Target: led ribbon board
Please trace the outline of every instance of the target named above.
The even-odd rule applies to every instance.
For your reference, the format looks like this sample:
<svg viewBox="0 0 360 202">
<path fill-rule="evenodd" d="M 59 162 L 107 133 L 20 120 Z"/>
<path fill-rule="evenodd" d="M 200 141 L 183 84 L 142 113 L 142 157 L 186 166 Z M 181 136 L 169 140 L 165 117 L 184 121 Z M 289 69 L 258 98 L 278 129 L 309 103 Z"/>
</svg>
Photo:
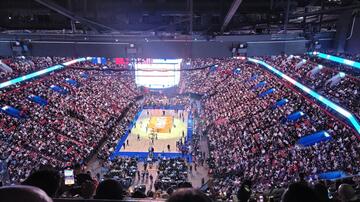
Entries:
<svg viewBox="0 0 360 202">
<path fill-rule="evenodd" d="M 314 91 L 300 83 L 268 64 L 260 60 L 259 60 L 252 58 L 248 58 L 249 61 L 262 65 L 277 75 L 291 83 L 299 88 L 306 93 L 310 95 L 319 101 L 337 112 L 343 116 L 352 124 L 356 131 L 358 136 L 360 136 L 360 126 L 354 115 L 338 105 L 328 99 Z"/>
<path fill-rule="evenodd" d="M 81 62 L 92 59 L 90 58 L 92 57 L 89 57 L 85 58 L 80 58 L 73 60 L 60 64 L 44 69 L 28 74 L 23 76 L 12 79 L 2 83 L 0 83 L 0 89 L 3 88 L 25 81 L 30 79 L 35 78 L 48 73 L 58 70 L 70 65 L 80 62 Z"/>
<path fill-rule="evenodd" d="M 355 68 L 360 69 L 360 62 L 358 62 L 346 59 L 343 58 L 330 55 L 319 52 L 311 52 L 308 54 L 313 55 L 314 55 L 320 58 L 326 59 L 328 60 L 342 64 L 344 64 Z"/>
</svg>

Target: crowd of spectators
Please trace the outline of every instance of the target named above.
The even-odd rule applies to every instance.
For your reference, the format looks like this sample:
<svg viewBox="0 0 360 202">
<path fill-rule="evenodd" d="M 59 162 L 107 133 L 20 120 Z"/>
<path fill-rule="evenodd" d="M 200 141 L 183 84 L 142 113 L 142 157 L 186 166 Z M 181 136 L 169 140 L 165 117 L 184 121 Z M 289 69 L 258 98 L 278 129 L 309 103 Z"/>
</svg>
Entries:
<svg viewBox="0 0 360 202">
<path fill-rule="evenodd" d="M 0 113 L 0 125 L 1 157 L 7 164 L 9 177 L 7 183 L 19 182 L 29 175 L 32 168 L 36 168 L 42 164 L 50 163 L 57 167 L 62 167 L 77 163 L 83 163 L 95 154 L 104 141 L 107 147 L 113 146 L 114 139 L 118 138 L 133 113 L 135 106 L 129 109 L 129 105 L 134 102 L 138 95 L 137 91 L 127 84 L 132 79 L 133 74 L 129 73 L 122 75 L 113 75 L 100 71 L 88 71 L 78 70 L 74 66 L 44 78 L 3 94 L 0 98 L 1 106 L 12 106 L 20 111 L 21 118 L 14 118 L 4 113 Z M 47 105 L 42 106 L 28 99 L 29 95 L 36 95 L 48 101 Z M 65 89 L 67 93 L 58 93 L 49 87 L 53 85 L 57 85 Z M 123 120 L 118 120 L 125 108 L 129 112 Z M 76 86 L 66 82 L 66 77 L 76 81 Z M 112 132 L 115 126 L 117 131 Z M 89 62 L 86 66 L 92 66 Z M 106 151 L 104 155 L 109 155 Z M 119 121 L 123 123 L 118 125 Z"/>
<path fill-rule="evenodd" d="M 116 157 L 116 158 L 111 161 L 106 161 L 103 166 L 103 167 L 107 169 L 107 173 L 103 177 L 106 178 L 113 179 L 119 181 L 124 189 L 128 189 L 133 183 L 135 177 L 138 172 L 138 160 L 135 158 Z"/>
<path fill-rule="evenodd" d="M 305 58 L 316 63 L 321 64 L 325 66 L 335 70 L 344 72 L 355 77 L 360 78 L 359 76 L 360 70 L 351 66 L 347 64 L 343 64 L 326 59 L 318 57 L 319 56 L 312 54 L 308 54 L 310 55 L 304 55 L 304 59 Z M 350 60 L 351 61 L 359 62 L 360 60 L 359 58 L 360 56 L 359 54 L 343 53 L 338 53 L 334 51 L 319 51 L 322 53 L 328 54 L 334 56 Z M 319 52 L 315 51 L 316 55 Z"/>
<path fill-rule="evenodd" d="M 293 57 L 285 55 L 281 55 L 279 56 L 270 58 L 266 58 L 268 62 L 278 68 L 285 73 L 291 76 L 295 79 L 301 82 L 309 87 L 314 89 L 319 93 L 339 104 L 347 108 L 358 116 L 360 117 L 360 78 L 347 74 L 337 82 L 336 81 L 333 85 L 330 79 L 337 75 L 339 76 L 341 71 L 334 69 L 334 68 L 322 65 L 322 68 L 318 72 L 313 70 L 320 67 L 318 66 L 322 64 L 315 63 L 310 60 L 306 60 L 306 63 L 302 65 L 298 65 L 302 62 L 302 58 L 298 57 Z"/>
<path fill-rule="evenodd" d="M 331 55 L 338 57 L 343 58 L 350 60 L 359 62 L 360 60 L 360 55 L 358 52 L 357 54 L 346 52 L 341 52 L 343 53 L 338 52 L 335 50 L 325 50 L 323 51 L 324 50 L 320 51 L 320 52 Z"/>
<path fill-rule="evenodd" d="M 210 142 L 210 155 L 209 164 L 211 168 L 211 173 L 214 177 L 214 191 L 220 197 L 228 198 L 245 179 L 251 179 L 254 190 L 258 192 L 263 192 L 274 187 L 285 187 L 296 179 L 300 171 L 316 180 L 319 173 L 336 170 L 342 170 L 351 174 L 357 174 L 359 170 L 360 145 L 356 139 L 354 131 L 340 123 L 334 118 L 323 112 L 320 107 L 306 99 L 265 71 L 256 65 L 240 60 L 225 60 L 219 64 L 215 72 L 208 69 L 208 73 L 204 77 L 204 70 L 187 72 L 193 76 L 185 77 L 188 83 L 196 88 L 196 92 L 204 94 L 203 101 L 204 113 L 200 115 L 204 120 L 201 127 L 204 132 L 208 128 L 207 134 Z M 334 141 L 321 143 L 308 147 L 299 147 L 295 142 L 301 137 L 325 129 L 334 139 Z M 287 116 L 297 111 L 301 111 L 306 115 L 297 122 L 285 122 Z M 274 108 L 275 102 L 286 97 L 289 102 L 284 106 Z M 258 95 L 271 88 L 275 88 L 275 92 L 270 94 L 263 98 Z M 264 80 L 267 85 L 255 89 L 255 85 Z M 207 80 L 207 87 L 197 85 L 204 82 L 198 82 L 197 77 L 200 81 Z M 237 75 L 233 73 L 234 68 L 240 68 L 240 73 Z"/>
<path fill-rule="evenodd" d="M 129 128 L 128 127 L 130 123 L 133 119 L 135 115 L 138 111 L 139 110 L 139 106 L 135 104 L 129 108 L 126 113 L 124 117 L 121 117 L 121 120 L 115 125 L 114 129 L 103 145 L 100 149 L 97 155 L 98 159 L 100 159 L 104 161 L 108 160 L 111 153 L 113 153 L 118 143 L 121 138 Z"/>
<path fill-rule="evenodd" d="M 39 70 L 58 64 L 60 64 L 70 60 L 69 58 L 55 57 L 28 57 L 21 56 L 17 57 L 0 58 L 1 62 L 0 64 L 4 64 L 12 69 L 12 71 L 7 71 L 1 70 L 0 73 L 0 82 L 4 81 L 33 72 Z"/>
<path fill-rule="evenodd" d="M 210 73 L 217 68 L 221 60 L 219 59 L 207 58 L 205 59 L 195 59 L 187 62 L 186 64 L 190 64 L 188 65 L 184 65 L 184 71 L 180 72 L 182 73 L 181 77 L 186 79 L 186 83 L 183 88 L 182 92 L 198 94 L 203 94 L 209 90 L 215 85 L 219 83 L 223 80 L 222 79 L 215 75 Z M 215 83 L 211 82 L 216 82 L 216 84 Z"/>
<path fill-rule="evenodd" d="M 161 159 L 158 164 L 158 179 L 155 180 L 154 187 L 156 191 L 159 190 L 168 191 L 170 189 L 174 190 L 179 187 L 183 186 L 185 183 L 189 183 L 188 180 L 188 167 L 186 161 L 183 159 Z"/>
<path fill-rule="evenodd" d="M 180 96 L 182 95 L 175 96 L 171 96 L 171 97 L 164 95 L 148 95 L 144 97 L 144 102 L 143 100 L 144 105 L 153 106 L 184 106 L 187 108 L 189 108 L 190 104 L 190 97 L 188 96 Z"/>
</svg>

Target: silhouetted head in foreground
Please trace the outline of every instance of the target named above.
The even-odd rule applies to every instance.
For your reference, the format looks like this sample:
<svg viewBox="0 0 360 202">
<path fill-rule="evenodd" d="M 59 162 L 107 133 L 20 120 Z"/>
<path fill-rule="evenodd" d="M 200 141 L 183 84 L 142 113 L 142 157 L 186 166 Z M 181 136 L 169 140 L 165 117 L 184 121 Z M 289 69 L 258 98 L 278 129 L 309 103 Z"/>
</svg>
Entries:
<svg viewBox="0 0 360 202">
<path fill-rule="evenodd" d="M 94 199 L 123 199 L 123 190 L 121 184 L 117 181 L 112 179 L 108 179 L 103 181 L 98 185 L 96 192 L 96 194 L 94 197 Z"/>
<path fill-rule="evenodd" d="M 53 197 L 54 197 L 60 186 L 60 180 L 61 178 L 59 172 L 58 172 L 54 170 L 40 170 L 31 174 L 22 184 L 25 185 L 34 186 L 39 188 L 43 190 L 47 193 L 48 196 Z"/>
<path fill-rule="evenodd" d="M 338 189 L 338 191 L 339 197 L 342 202 L 354 201 L 357 200 L 356 195 L 356 193 L 352 186 L 348 184 L 341 184 Z"/>
<path fill-rule="evenodd" d="M 16 185 L 18 186 L 11 186 L 1 187 L 0 190 L 0 201 L 13 202 L 52 202 L 52 199 L 42 190 L 36 187 L 30 186 Z"/>
<path fill-rule="evenodd" d="M 282 197 L 282 202 L 317 202 L 319 201 L 314 191 L 309 187 L 308 186 L 301 183 L 294 183 L 290 185 Z"/>
<path fill-rule="evenodd" d="M 321 183 L 318 183 L 314 185 L 314 191 L 317 196 L 319 200 L 319 202 L 325 202 L 330 201 L 330 200 L 328 196 L 328 191 L 325 185 Z"/>
<path fill-rule="evenodd" d="M 251 186 L 252 184 L 250 180 L 249 179 L 245 179 L 247 180 L 244 180 L 240 187 L 240 188 L 237 193 L 238 200 L 241 202 L 245 202 L 249 200 L 252 192 L 251 190 Z"/>
<path fill-rule="evenodd" d="M 167 202 L 210 202 L 212 201 L 210 198 L 200 191 L 196 189 L 188 188 L 182 188 L 177 190 L 169 197 L 171 198 L 167 199 Z"/>
</svg>

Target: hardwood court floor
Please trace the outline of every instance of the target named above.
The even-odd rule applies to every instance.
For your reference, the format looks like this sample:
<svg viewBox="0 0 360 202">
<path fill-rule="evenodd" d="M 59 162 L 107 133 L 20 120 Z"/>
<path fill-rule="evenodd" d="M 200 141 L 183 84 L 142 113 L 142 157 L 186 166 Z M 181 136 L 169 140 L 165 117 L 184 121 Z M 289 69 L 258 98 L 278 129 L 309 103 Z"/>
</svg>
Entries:
<svg viewBox="0 0 360 202">
<path fill-rule="evenodd" d="M 178 110 L 178 114 L 173 110 L 148 109 L 144 109 L 140 115 L 136 123 L 132 129 L 127 139 L 129 141 L 129 145 L 121 148 L 120 152 L 147 152 L 151 144 L 151 133 L 152 133 L 150 128 L 147 129 L 151 117 L 159 117 L 163 116 L 163 111 L 165 111 L 165 116 L 170 116 L 174 118 L 172 127 L 171 132 L 161 133 L 157 133 L 157 138 L 154 139 L 154 146 L 155 152 L 172 152 L 180 153 L 176 147 L 176 141 L 181 140 L 183 131 L 186 138 L 187 132 L 187 127 L 188 113 L 183 110 Z M 182 112 L 185 118 L 183 119 L 179 117 Z M 170 151 L 167 150 L 167 145 L 170 145 Z M 138 135 L 140 136 L 140 140 L 138 140 Z"/>
</svg>

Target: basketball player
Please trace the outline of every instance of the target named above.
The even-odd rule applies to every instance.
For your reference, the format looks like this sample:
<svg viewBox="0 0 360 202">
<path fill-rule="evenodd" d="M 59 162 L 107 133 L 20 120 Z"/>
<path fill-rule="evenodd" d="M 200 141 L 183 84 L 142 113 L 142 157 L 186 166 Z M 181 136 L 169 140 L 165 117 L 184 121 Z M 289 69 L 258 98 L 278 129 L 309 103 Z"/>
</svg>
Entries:
<svg viewBox="0 0 360 202">
<path fill-rule="evenodd" d="M 168 143 L 167 147 L 169 152 L 170 152 L 170 145 Z"/>
</svg>

